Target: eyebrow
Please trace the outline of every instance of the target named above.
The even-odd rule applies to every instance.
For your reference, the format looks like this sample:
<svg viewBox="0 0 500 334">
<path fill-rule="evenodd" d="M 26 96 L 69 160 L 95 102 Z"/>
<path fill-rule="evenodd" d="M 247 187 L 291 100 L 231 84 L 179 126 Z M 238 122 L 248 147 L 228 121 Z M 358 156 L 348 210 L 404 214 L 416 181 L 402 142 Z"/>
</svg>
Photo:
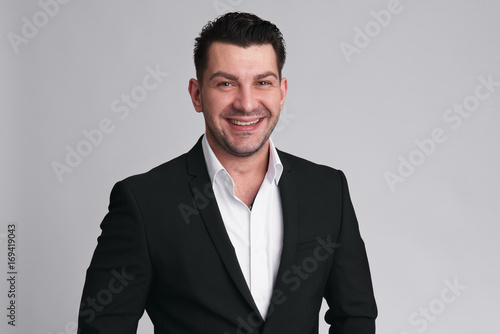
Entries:
<svg viewBox="0 0 500 334">
<path fill-rule="evenodd" d="M 278 79 L 278 77 L 274 72 L 268 71 L 270 72 L 266 72 L 262 74 L 260 74 L 256 76 L 255 75 L 255 80 L 260 80 L 266 78 L 270 76 L 276 78 L 274 79 Z"/>
<path fill-rule="evenodd" d="M 230 80 L 237 81 L 238 77 L 235 76 L 226 72 L 220 71 L 218 71 L 210 76 L 209 81 L 210 81 L 217 77 L 221 77 Z M 253 80 L 260 80 L 270 76 L 276 78 L 274 79 L 278 79 L 278 76 L 273 72 L 269 71 L 261 74 L 256 75 Z"/>
<path fill-rule="evenodd" d="M 237 81 L 238 78 L 237 77 L 226 72 L 220 71 L 218 71 L 210 76 L 209 81 L 213 80 L 214 78 L 219 77 L 225 78 L 229 80 Z"/>
</svg>

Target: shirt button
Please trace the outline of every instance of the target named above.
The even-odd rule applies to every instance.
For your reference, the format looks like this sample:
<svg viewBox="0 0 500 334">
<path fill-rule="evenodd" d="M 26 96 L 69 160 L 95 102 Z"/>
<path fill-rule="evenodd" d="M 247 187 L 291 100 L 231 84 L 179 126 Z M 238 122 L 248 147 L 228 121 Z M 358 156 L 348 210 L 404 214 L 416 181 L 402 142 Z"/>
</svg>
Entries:
<svg viewBox="0 0 500 334">
<path fill-rule="evenodd" d="M 257 299 L 259 303 L 260 302 L 261 303 L 265 301 L 265 298 L 263 296 L 259 296 Z"/>
</svg>

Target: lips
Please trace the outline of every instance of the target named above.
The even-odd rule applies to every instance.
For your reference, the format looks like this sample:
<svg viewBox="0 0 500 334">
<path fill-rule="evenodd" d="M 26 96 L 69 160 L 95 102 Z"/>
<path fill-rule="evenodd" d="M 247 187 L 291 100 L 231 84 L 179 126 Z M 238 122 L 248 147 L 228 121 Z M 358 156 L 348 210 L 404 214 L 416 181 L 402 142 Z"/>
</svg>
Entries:
<svg viewBox="0 0 500 334">
<path fill-rule="evenodd" d="M 228 119 L 229 122 L 235 125 L 242 126 L 249 126 L 254 125 L 260 122 L 260 119 L 257 119 L 253 121 L 245 122 L 240 121 L 232 119 Z"/>
</svg>

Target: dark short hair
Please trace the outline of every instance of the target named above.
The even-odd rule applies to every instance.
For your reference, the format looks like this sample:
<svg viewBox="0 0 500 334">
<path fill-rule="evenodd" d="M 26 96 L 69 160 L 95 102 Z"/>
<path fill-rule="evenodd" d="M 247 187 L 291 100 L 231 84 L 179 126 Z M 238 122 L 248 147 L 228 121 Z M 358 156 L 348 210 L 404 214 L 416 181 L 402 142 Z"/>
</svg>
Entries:
<svg viewBox="0 0 500 334">
<path fill-rule="evenodd" d="M 208 63 L 208 52 L 211 45 L 215 42 L 219 42 L 231 44 L 246 48 L 252 45 L 258 45 L 271 44 L 275 52 L 280 79 L 282 76 L 282 69 L 284 65 L 286 57 L 285 43 L 282 34 L 276 25 L 268 21 L 264 20 L 253 14 L 240 12 L 231 12 L 218 17 L 205 25 L 199 35 L 195 40 L 194 53 L 194 60 L 197 78 L 201 83 L 203 79 L 203 75 Z"/>
</svg>

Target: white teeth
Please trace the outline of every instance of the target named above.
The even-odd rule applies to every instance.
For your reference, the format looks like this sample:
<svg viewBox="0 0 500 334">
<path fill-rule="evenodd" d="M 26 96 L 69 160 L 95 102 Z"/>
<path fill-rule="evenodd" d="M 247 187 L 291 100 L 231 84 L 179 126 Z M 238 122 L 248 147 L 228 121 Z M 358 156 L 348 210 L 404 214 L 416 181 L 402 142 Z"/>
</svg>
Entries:
<svg viewBox="0 0 500 334">
<path fill-rule="evenodd" d="M 254 120 L 256 121 L 248 122 L 241 122 L 236 120 L 230 119 L 228 120 L 233 124 L 241 126 L 247 126 L 257 124 L 260 120 L 261 119 Z"/>
</svg>

